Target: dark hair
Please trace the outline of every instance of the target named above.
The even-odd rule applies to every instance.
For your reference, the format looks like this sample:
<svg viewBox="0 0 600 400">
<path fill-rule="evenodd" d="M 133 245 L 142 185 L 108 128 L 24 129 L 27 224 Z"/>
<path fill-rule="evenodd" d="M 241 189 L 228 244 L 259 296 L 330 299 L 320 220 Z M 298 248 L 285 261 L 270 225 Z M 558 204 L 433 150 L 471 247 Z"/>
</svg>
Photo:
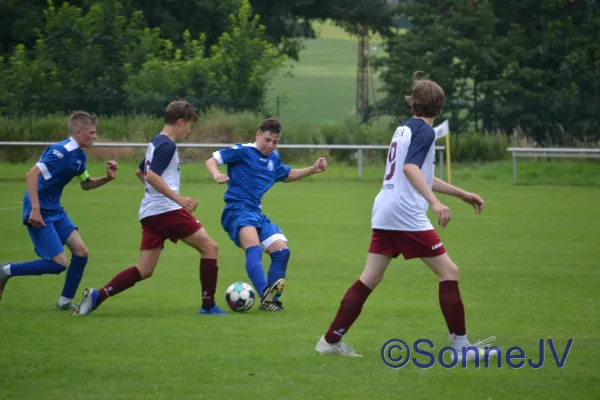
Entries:
<svg viewBox="0 0 600 400">
<path fill-rule="evenodd" d="M 422 79 L 424 73 L 421 71 L 416 71 L 413 75 L 413 85 L 412 94 L 404 97 L 411 107 L 411 111 L 414 116 L 421 117 L 430 117 L 430 118 L 439 116 L 445 103 L 445 95 L 443 89 L 434 81 Z"/>
<path fill-rule="evenodd" d="M 280 134 L 281 132 L 281 125 L 279 121 L 275 119 L 271 118 L 269 118 L 262 121 L 259 127 L 259 131 L 262 133 L 266 132 L 270 132 L 276 134 Z"/>
<path fill-rule="evenodd" d="M 193 106 L 189 102 L 181 100 L 171 102 L 167 107 L 164 117 L 164 123 L 171 125 L 176 124 L 177 120 L 182 119 L 187 122 L 188 121 L 196 122 L 198 115 Z"/>
<path fill-rule="evenodd" d="M 80 129 L 83 125 L 92 126 L 97 125 L 98 118 L 95 114 L 91 114 L 87 112 L 83 111 L 74 111 L 69 119 L 68 124 L 69 133 L 72 135 L 76 129 Z"/>
</svg>

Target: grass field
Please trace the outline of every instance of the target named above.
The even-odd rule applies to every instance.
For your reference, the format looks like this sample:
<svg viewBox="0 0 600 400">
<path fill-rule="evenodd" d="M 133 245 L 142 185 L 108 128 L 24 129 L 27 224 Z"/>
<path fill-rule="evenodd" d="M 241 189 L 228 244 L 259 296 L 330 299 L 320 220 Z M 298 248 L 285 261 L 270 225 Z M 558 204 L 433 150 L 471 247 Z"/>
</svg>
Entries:
<svg viewBox="0 0 600 400">
<path fill-rule="evenodd" d="M 280 106 L 279 116 L 283 122 L 290 121 L 307 120 L 319 122 L 337 121 L 354 113 L 356 91 L 357 39 L 349 35 L 330 23 L 316 24 L 318 39 L 305 41 L 305 48 L 300 54 L 299 62 L 290 61 L 293 70 L 293 77 L 279 76 L 274 79 L 270 104 L 275 104 L 277 94 L 285 92 L 284 100 Z M 373 39 L 371 44 L 377 55 L 381 55 L 380 39 Z M 372 82 L 375 88 L 379 88 L 381 84 L 375 73 Z"/>
<path fill-rule="evenodd" d="M 181 244 L 169 244 L 153 277 L 103 304 L 96 313 L 81 319 L 53 310 L 65 275 L 11 279 L 0 304 L 0 399 L 223 399 L 247 395 L 283 399 L 391 398 L 424 399 L 596 399 L 599 386 L 598 311 L 600 307 L 598 257 L 599 186 L 512 186 L 509 173 L 493 181 L 491 171 L 456 169 L 455 182 L 481 194 L 487 201 L 484 214 L 476 217 L 467 206 L 449 198 L 453 219 L 447 229 L 438 231 L 451 255 L 461 269 L 461 291 L 466 308 L 468 333 L 472 342 L 495 334 L 499 347 L 521 346 L 534 361 L 539 358 L 538 339 L 554 339 L 560 356 L 569 338 L 575 339 L 564 369 L 558 369 L 548 348 L 543 369 L 479 368 L 418 368 L 412 364 L 398 370 L 385 367 L 379 353 L 385 341 L 396 337 L 410 343 L 421 337 L 431 339 L 438 349 L 446 345 L 447 335 L 438 303 L 436 278 L 417 261 L 394 261 L 383 284 L 372 294 L 345 340 L 365 356 L 355 359 L 319 356 L 313 348 L 332 320 L 343 293 L 361 273 L 369 240 L 371 204 L 380 184 L 377 169 L 368 169 L 364 182 L 339 177 L 355 175 L 355 169 L 334 169 L 304 182 L 276 186 L 265 198 L 263 209 L 288 235 L 292 254 L 283 301 L 287 309 L 279 315 L 257 311 L 220 318 L 196 316 L 200 301 L 197 253 Z M 137 213 L 143 189 L 131 177 L 132 165 L 122 165 L 120 180 L 93 192 L 83 192 L 74 184 L 66 188 L 63 202 L 90 249 L 90 261 L 81 287 L 102 286 L 119 271 L 136 263 L 140 234 Z M 224 187 L 208 183 L 199 165 L 182 165 L 184 193 L 200 200 L 197 214 L 220 245 L 219 305 L 224 306 L 224 290 L 233 281 L 246 281 L 243 253 L 229 241 L 219 222 Z M 24 182 L 0 181 L 0 255 L 6 261 L 23 261 L 35 258 L 26 231 L 19 219 Z M 28 166 L 2 165 L 2 176 L 22 176 Z M 100 165 L 91 165 L 89 171 L 99 171 Z"/>
</svg>

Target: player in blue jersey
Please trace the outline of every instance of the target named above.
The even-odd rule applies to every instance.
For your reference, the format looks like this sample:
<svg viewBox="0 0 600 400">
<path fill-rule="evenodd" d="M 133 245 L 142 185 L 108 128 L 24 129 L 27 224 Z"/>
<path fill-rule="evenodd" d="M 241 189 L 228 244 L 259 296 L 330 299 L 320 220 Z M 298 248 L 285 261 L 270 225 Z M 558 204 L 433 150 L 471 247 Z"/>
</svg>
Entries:
<svg viewBox="0 0 600 400">
<path fill-rule="evenodd" d="M 287 239 L 277 225 L 272 222 L 263 214 L 261 204 L 264 195 L 276 182 L 292 182 L 327 170 L 326 158 L 319 158 L 313 166 L 301 169 L 293 169 L 283 163 L 275 151 L 281 137 L 281 125 L 276 119 L 264 119 L 256 133 L 256 141 L 251 144 L 238 144 L 233 147 L 216 151 L 205 164 L 209 172 L 218 184 L 229 183 L 224 197 L 225 205 L 221 220 L 224 229 L 235 244 L 246 252 L 246 270 L 252 283 L 261 296 L 260 309 L 268 311 L 280 311 L 284 309 L 279 299 L 284 287 L 287 267 L 290 256 L 290 251 L 287 246 Z M 266 278 L 261 260 L 263 250 L 270 254 L 271 264 Z M 227 164 L 227 174 L 222 174 L 217 166 Z"/>
<path fill-rule="evenodd" d="M 36 253 L 42 259 L 20 263 L 0 264 L 0 299 L 9 278 L 19 276 L 57 274 L 67 271 L 64 286 L 56 307 L 61 310 L 71 310 L 75 308 L 72 301 L 82 278 L 88 259 L 88 250 L 78 232 L 78 228 L 70 219 L 60 202 L 64 187 L 76 176 L 83 190 L 95 189 L 116 178 L 118 166 L 115 161 L 107 161 L 106 176 L 99 178 L 90 178 L 86 168 L 86 156 L 84 150 L 92 147 L 94 141 L 97 137 L 96 133 L 97 117 L 86 112 L 76 111 L 71 116 L 68 123 L 69 138 L 47 148 L 43 153 L 41 158 L 26 174 L 27 189 L 25 193 L 23 202 L 22 223 L 26 225 Z M 65 243 L 72 254 L 70 263 L 64 249 Z"/>
</svg>

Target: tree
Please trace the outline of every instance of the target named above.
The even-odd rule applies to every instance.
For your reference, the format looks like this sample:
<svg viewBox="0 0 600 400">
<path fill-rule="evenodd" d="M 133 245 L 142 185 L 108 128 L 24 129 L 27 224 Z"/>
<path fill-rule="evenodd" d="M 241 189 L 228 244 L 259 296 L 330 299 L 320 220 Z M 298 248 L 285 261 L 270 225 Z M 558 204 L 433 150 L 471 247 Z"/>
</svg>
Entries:
<svg viewBox="0 0 600 400">
<path fill-rule="evenodd" d="M 79 109 L 93 109 L 100 113 L 118 112 L 124 103 L 122 87 L 125 77 L 124 64 L 140 65 L 154 44 L 146 39 L 144 31 L 145 27 L 139 12 L 131 16 L 126 15 L 120 3 L 114 2 L 93 5 L 86 14 L 81 8 L 64 3 L 57 9 L 50 0 L 45 11 L 45 22 L 40 31 L 32 51 L 27 51 L 24 45 L 18 45 L 5 67 L 7 71 L 0 79 L 1 84 L 14 111 L 34 110 L 41 113 Z"/>
<path fill-rule="evenodd" d="M 278 53 L 276 48 L 265 38 L 265 27 L 261 25 L 259 16 L 253 14 L 249 0 L 242 0 L 238 13 L 230 15 L 231 25 L 230 31 L 224 32 L 210 51 L 211 56 L 208 64 L 209 76 L 209 93 L 215 100 L 216 105 L 232 111 L 250 110 L 259 111 L 264 110 L 264 101 L 266 90 L 271 79 L 275 73 L 284 68 L 286 58 Z"/>
<path fill-rule="evenodd" d="M 444 118 L 451 118 L 452 130 L 503 131 L 509 134 L 518 128 L 541 144 L 570 143 L 598 140 L 599 106 L 596 100 L 600 95 L 599 65 L 600 45 L 596 38 L 600 28 L 600 14 L 595 13 L 593 2 L 579 1 L 529 0 L 523 1 L 461 0 L 455 1 L 425 0 L 400 4 L 401 17 L 410 20 L 411 27 L 405 35 L 397 35 L 386 41 L 387 56 L 378 61 L 387 95 L 383 103 L 397 118 L 407 118 L 409 110 L 402 96 L 410 92 L 412 72 L 417 69 L 425 71 L 445 89 L 447 99 Z"/>
<path fill-rule="evenodd" d="M 186 98 L 197 106 L 203 108 L 215 106 L 232 111 L 250 110 L 255 111 L 264 111 L 265 92 L 272 76 L 284 67 L 285 57 L 280 55 L 272 44 L 265 39 L 264 26 L 260 25 L 258 16 L 252 16 L 252 10 L 248 1 L 243 0 L 237 12 L 230 15 L 230 28 L 220 36 L 209 52 L 205 51 L 207 44 L 203 35 L 197 40 L 192 40 L 190 33 L 186 31 L 183 36 L 183 46 L 178 48 L 168 39 L 161 40 L 158 49 L 148 57 L 140 70 L 130 69 L 125 88 L 128 95 L 128 103 L 137 110 L 149 112 L 162 112 L 165 99 Z"/>
<path fill-rule="evenodd" d="M 498 19 L 497 33 L 501 37 L 505 37 L 510 44 L 503 49 L 510 61 L 501 79 L 502 83 L 498 88 L 502 98 L 503 106 L 497 116 L 500 126 L 507 131 L 518 128 L 529 134 L 541 144 L 561 143 L 569 145 L 599 138 L 600 106 L 597 101 L 600 94 L 600 45 L 597 39 L 600 28 L 600 17 L 592 1 L 574 0 L 557 2 L 552 0 L 536 1 L 511 1 L 506 2 L 494 1 L 494 11 Z"/>
</svg>

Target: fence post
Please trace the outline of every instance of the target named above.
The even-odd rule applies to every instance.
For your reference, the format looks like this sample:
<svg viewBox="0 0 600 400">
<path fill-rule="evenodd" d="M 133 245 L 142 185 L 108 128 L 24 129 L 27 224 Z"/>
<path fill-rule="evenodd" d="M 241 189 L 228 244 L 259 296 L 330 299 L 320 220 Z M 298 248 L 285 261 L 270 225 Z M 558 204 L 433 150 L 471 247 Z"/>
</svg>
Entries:
<svg viewBox="0 0 600 400">
<path fill-rule="evenodd" d="M 514 150 L 512 153 L 513 175 L 513 184 L 517 184 L 517 160 L 516 153 Z"/>
<path fill-rule="evenodd" d="M 439 171 L 439 178 L 443 180 L 444 178 L 444 152 L 443 150 L 439 150 L 438 153 L 438 162 L 440 166 Z"/>
<path fill-rule="evenodd" d="M 362 148 L 358 150 L 358 175 L 359 179 L 362 179 L 363 175 L 363 150 Z"/>
</svg>

